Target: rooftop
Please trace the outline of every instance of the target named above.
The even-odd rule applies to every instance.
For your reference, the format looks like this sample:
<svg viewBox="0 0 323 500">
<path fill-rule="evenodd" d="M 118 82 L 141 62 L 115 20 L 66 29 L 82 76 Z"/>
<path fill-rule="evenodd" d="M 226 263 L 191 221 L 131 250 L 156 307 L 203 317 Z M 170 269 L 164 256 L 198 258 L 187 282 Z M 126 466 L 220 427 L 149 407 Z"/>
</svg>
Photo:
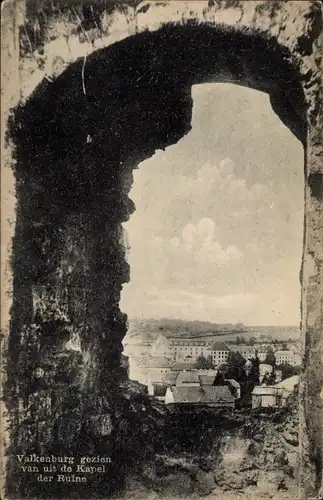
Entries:
<svg viewBox="0 0 323 500">
<path fill-rule="evenodd" d="M 209 342 L 201 340 L 185 339 L 177 338 L 175 339 L 171 338 L 173 339 L 169 339 L 170 344 L 173 345 L 179 345 L 206 346 L 210 343 Z"/>
<path fill-rule="evenodd" d="M 234 345 L 232 349 L 233 351 L 238 352 L 251 352 L 249 353 L 255 352 L 255 351 L 257 348 L 257 346 L 244 345 L 238 344 L 240 345 Z"/>
<path fill-rule="evenodd" d="M 257 386 L 253 388 L 252 395 L 272 396 L 276 395 L 277 392 L 274 386 Z"/>
<path fill-rule="evenodd" d="M 158 383 L 166 385 L 174 385 L 176 384 L 176 380 L 178 376 L 178 371 L 173 371 L 171 370 L 166 373 L 162 373 L 154 374 L 156 373 L 149 374 L 148 379 L 149 382 L 154 384 L 158 384 Z"/>
<path fill-rule="evenodd" d="M 193 368 L 194 370 L 194 363 L 190 362 L 191 363 L 186 363 L 182 362 L 181 364 L 180 362 L 175 364 L 174 363 L 173 370 L 180 371 L 184 370 L 191 371 Z"/>
<path fill-rule="evenodd" d="M 198 375 L 200 383 L 201 386 L 208 385 L 212 385 L 215 379 L 215 375 Z"/>
<path fill-rule="evenodd" d="M 200 376 L 201 375 L 214 376 L 215 378 L 216 374 L 217 376 L 218 370 L 214 369 L 195 369 L 196 373 Z"/>
<path fill-rule="evenodd" d="M 176 386 L 171 388 L 172 394 L 173 392 L 174 402 L 181 403 L 217 403 L 222 402 L 231 403 L 235 401 L 234 397 L 227 386 L 211 386 L 189 387 L 180 387 Z"/>
<path fill-rule="evenodd" d="M 224 342 L 214 342 L 216 343 L 212 344 L 212 350 L 215 351 L 231 351 L 230 347 Z"/>
<path fill-rule="evenodd" d="M 276 384 L 275 383 L 275 387 L 292 391 L 294 388 L 299 382 L 299 375 L 295 375 L 293 376 L 288 378 Z"/>
<path fill-rule="evenodd" d="M 275 356 L 280 355 L 290 356 L 294 356 L 294 351 L 288 350 L 278 350 L 275 352 Z"/>
<path fill-rule="evenodd" d="M 189 370 L 191 371 L 180 371 L 177 378 L 176 382 L 177 386 L 178 384 L 187 383 L 200 383 L 198 372 L 197 374 L 196 371 Z"/>
</svg>

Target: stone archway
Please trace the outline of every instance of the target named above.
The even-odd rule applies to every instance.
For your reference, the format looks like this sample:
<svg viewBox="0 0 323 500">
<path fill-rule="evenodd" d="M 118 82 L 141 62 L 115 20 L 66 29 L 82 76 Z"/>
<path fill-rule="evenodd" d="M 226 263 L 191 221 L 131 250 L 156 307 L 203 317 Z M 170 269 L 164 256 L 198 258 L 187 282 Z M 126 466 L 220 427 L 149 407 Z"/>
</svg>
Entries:
<svg viewBox="0 0 323 500">
<path fill-rule="evenodd" d="M 304 88 L 313 75 L 303 74 L 293 60 L 290 48 L 282 45 L 273 37 L 255 30 L 207 23 L 191 19 L 180 25 L 168 24 L 157 30 L 136 34 L 73 63 L 52 82 L 45 80 L 35 91 L 26 104 L 17 108 L 11 130 L 15 145 L 16 167 L 17 224 L 13 244 L 13 301 L 9 347 L 6 401 L 14 424 L 12 434 L 13 449 L 29 450 L 41 439 L 45 451 L 55 451 L 55 442 L 68 453 L 81 453 L 85 446 L 90 446 L 92 453 L 99 453 L 101 441 L 118 453 L 114 443 L 116 438 L 115 401 L 123 402 L 119 385 L 125 375 L 120 367 L 121 341 L 126 331 L 126 317 L 119 309 L 121 287 L 129 278 L 129 270 L 125 261 L 121 225 L 134 209 L 127 196 L 132 182 L 132 169 L 156 150 L 177 142 L 189 130 L 192 106 L 190 88 L 195 82 L 231 80 L 269 93 L 274 110 L 306 147 L 306 154 L 315 156 L 317 135 L 306 130 L 316 119 Z M 317 491 L 320 482 L 322 421 L 320 413 L 320 317 L 316 296 L 320 282 L 320 251 L 319 216 L 322 209 L 321 176 L 316 162 L 312 170 L 307 156 L 305 247 L 303 263 L 303 335 L 306 343 L 302 392 L 302 489 L 306 494 Z M 71 338 L 78 338 L 81 348 L 72 350 L 66 346 Z M 35 484 L 21 485 L 20 495 L 34 490 Z M 86 444 L 81 436 L 84 431 L 88 439 Z M 56 414 L 54 421 L 50 416 L 54 407 Z M 68 390 L 71 379 L 75 385 Z M 310 426 L 307 418 L 314 416 Z"/>
</svg>

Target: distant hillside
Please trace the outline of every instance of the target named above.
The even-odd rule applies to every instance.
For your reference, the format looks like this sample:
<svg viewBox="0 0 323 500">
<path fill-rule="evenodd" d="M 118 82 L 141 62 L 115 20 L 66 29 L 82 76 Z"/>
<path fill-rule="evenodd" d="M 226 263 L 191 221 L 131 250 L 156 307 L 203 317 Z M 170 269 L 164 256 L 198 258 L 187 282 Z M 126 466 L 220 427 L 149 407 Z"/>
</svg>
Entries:
<svg viewBox="0 0 323 500">
<path fill-rule="evenodd" d="M 246 326 L 242 324 L 222 324 L 199 321 L 188 321 L 177 319 L 129 319 L 129 327 L 128 332 L 125 338 L 125 343 L 146 344 L 151 344 L 158 336 L 161 333 L 167 337 L 188 338 L 199 338 L 204 340 L 213 342 L 218 340 L 229 341 L 235 340 L 237 334 L 244 339 L 257 338 L 261 341 L 261 339 L 272 339 L 286 342 L 288 341 L 292 342 L 299 341 L 300 337 L 300 329 L 296 326 Z"/>
<path fill-rule="evenodd" d="M 142 320 L 136 319 L 131 319 L 129 322 L 129 329 L 127 335 L 128 339 L 136 337 L 140 337 L 140 341 L 150 343 L 154 341 L 158 336 L 161 333 L 167 337 L 177 337 L 181 338 L 190 337 L 188 338 L 196 337 L 198 338 L 208 336 L 232 333 L 240 334 L 247 331 L 247 327 L 240 323 L 238 324 L 222 324 L 200 321 L 188 321 L 177 319 L 146 319 Z"/>
</svg>

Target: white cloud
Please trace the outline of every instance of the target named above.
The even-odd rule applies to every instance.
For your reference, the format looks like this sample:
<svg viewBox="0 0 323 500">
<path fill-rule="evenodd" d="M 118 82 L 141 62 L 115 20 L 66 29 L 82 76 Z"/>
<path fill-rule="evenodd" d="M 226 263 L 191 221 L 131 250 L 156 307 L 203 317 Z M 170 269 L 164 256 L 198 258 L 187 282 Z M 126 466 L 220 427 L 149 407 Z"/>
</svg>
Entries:
<svg viewBox="0 0 323 500">
<path fill-rule="evenodd" d="M 213 220 L 209 218 L 203 218 L 195 225 L 191 223 L 185 225 L 182 231 L 181 238 L 175 236 L 169 240 L 169 247 L 170 251 L 175 253 L 182 258 L 190 259 L 188 265 L 192 267 L 192 273 L 195 267 L 207 266 L 211 265 L 220 266 L 236 263 L 243 257 L 243 252 L 234 245 L 228 245 L 225 249 L 218 241 L 214 240 L 215 230 L 215 224 Z"/>
<path fill-rule="evenodd" d="M 213 241 L 215 230 L 215 224 L 213 220 L 209 218 L 203 218 L 201 219 L 200 219 L 197 225 L 197 231 L 202 241 L 206 242 L 204 243 L 209 243 Z"/>
<path fill-rule="evenodd" d="M 285 318 L 298 317 L 299 291 L 298 277 L 301 258 L 303 211 L 303 156 L 302 147 L 286 128 L 281 130 L 279 120 L 270 108 L 268 96 L 242 87 L 215 85 L 193 87 L 193 119 L 191 132 L 175 145 L 156 153 L 152 158 L 142 163 L 134 173 L 134 184 L 130 194 L 136 206 L 136 211 L 125 225 L 129 233 L 131 278 L 126 309 L 135 312 L 134 301 L 138 310 L 144 307 L 140 302 L 141 290 L 154 286 L 157 291 L 177 289 L 176 295 L 156 294 L 161 299 L 151 299 L 152 308 L 164 316 L 179 307 L 188 314 L 193 300 L 178 294 L 179 289 L 199 295 L 207 293 L 214 298 L 207 301 L 214 317 L 222 311 L 220 302 L 216 303 L 214 297 L 228 297 L 240 297 L 259 296 L 262 300 L 252 304 L 245 315 L 251 323 L 265 323 L 276 314 Z M 198 310 L 206 312 L 205 306 L 201 302 Z M 289 300 L 284 297 L 287 288 Z M 148 307 L 146 314 L 152 314 Z"/>
</svg>

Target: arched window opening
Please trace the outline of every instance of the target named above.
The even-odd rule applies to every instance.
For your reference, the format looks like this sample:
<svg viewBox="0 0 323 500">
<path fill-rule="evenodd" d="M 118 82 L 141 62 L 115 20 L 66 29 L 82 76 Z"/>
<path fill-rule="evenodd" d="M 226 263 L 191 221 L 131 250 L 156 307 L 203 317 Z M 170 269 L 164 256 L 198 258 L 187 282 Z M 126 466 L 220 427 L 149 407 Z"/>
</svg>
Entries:
<svg viewBox="0 0 323 500">
<path fill-rule="evenodd" d="M 121 307 L 128 314 L 129 328 L 124 344 L 130 359 L 130 377 L 148 384 L 150 362 L 152 372 L 167 365 L 170 372 L 176 366 L 177 348 L 172 343 L 172 337 L 191 338 L 191 344 L 185 347 L 190 351 L 194 348 L 194 356 L 186 356 L 193 366 L 200 351 L 194 344 L 194 337 L 217 341 L 222 340 L 235 344 L 238 336 L 241 352 L 244 342 L 255 344 L 264 359 L 269 343 L 273 343 L 275 351 L 285 350 L 292 365 L 300 365 L 299 331 L 300 327 L 300 288 L 299 275 L 302 255 L 303 221 L 303 146 L 273 112 L 267 94 L 232 84 L 216 83 L 192 86 L 193 108 L 191 130 L 183 139 L 140 164 L 134 175 L 134 183 L 129 195 L 137 209 L 124 227 L 128 236 L 130 273 L 130 282 L 123 287 Z M 221 329 L 231 329 L 232 333 L 222 336 Z M 213 329 L 214 339 L 207 335 Z"/>
</svg>

